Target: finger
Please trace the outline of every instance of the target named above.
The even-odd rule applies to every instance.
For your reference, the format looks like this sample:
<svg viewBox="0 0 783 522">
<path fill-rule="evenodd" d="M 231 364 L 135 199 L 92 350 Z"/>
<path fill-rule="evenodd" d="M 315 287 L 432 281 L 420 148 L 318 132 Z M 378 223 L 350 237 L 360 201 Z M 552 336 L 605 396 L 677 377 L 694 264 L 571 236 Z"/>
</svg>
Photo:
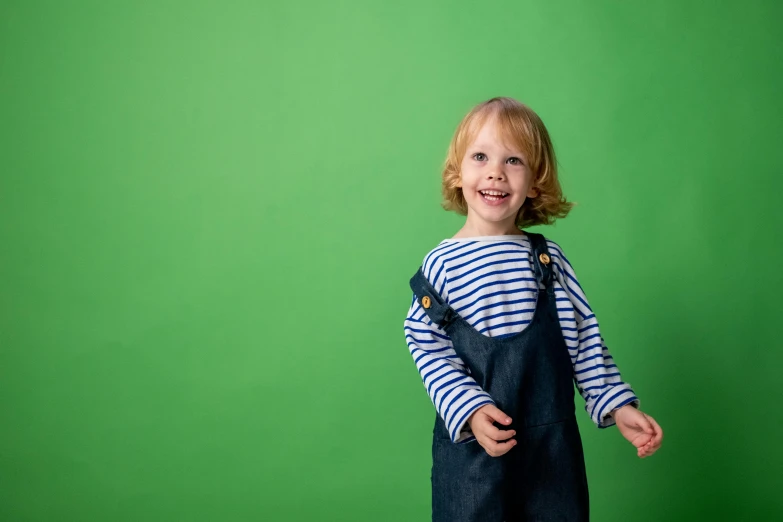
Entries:
<svg viewBox="0 0 783 522">
<path fill-rule="evenodd" d="M 504 441 L 516 435 L 516 430 L 501 430 L 493 425 L 490 425 L 484 429 L 484 434 L 490 438 L 495 441 Z"/>
<path fill-rule="evenodd" d="M 638 448 L 638 452 L 639 456 L 643 458 L 650 454 L 650 444 L 648 443 Z"/>
<path fill-rule="evenodd" d="M 655 438 L 657 436 L 653 436 L 644 446 L 646 450 L 654 450 L 660 447 L 660 440 Z"/>
<path fill-rule="evenodd" d="M 513 448 L 516 444 L 516 440 L 512 439 L 508 441 L 500 443 L 489 440 L 484 447 L 488 454 L 494 457 L 498 457 L 503 455 Z"/>
<path fill-rule="evenodd" d="M 654 428 L 656 432 L 654 439 L 656 445 L 660 445 L 663 438 L 663 431 L 659 424 L 652 417 L 648 416 L 650 422 Z"/>
<path fill-rule="evenodd" d="M 516 435 L 516 430 L 500 430 L 491 423 L 491 418 L 485 417 L 483 421 L 474 425 L 474 433 L 478 439 L 480 437 L 484 440 L 488 440 L 492 442 L 503 441 L 507 440 Z"/>
<path fill-rule="evenodd" d="M 640 448 L 644 447 L 644 446 L 649 444 L 653 437 L 652 435 L 645 432 L 638 435 L 634 440 L 634 445 Z"/>
<path fill-rule="evenodd" d="M 656 444 L 652 442 L 645 447 L 645 451 L 647 456 L 653 455 L 657 450 L 659 448 L 659 444 Z"/>
<path fill-rule="evenodd" d="M 490 404 L 483 409 L 483 412 L 493 420 L 505 425 L 509 425 L 511 422 L 511 418 L 495 406 Z"/>
<path fill-rule="evenodd" d="M 640 427 L 647 433 L 651 435 L 654 434 L 654 430 L 652 424 L 650 423 L 649 418 L 646 414 L 642 413 L 641 417 L 637 421 Z"/>
</svg>

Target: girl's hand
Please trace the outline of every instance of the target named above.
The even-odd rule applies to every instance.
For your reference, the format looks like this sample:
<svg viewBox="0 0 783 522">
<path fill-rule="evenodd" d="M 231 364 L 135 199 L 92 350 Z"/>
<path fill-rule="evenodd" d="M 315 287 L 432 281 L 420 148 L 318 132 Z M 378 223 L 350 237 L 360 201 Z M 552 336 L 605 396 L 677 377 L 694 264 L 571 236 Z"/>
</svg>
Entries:
<svg viewBox="0 0 783 522">
<path fill-rule="evenodd" d="M 625 405 L 611 413 L 622 435 L 637 448 L 637 454 L 641 459 L 653 454 L 660 447 L 663 436 L 663 431 L 656 421 L 650 416 L 630 405 Z"/>
<path fill-rule="evenodd" d="M 506 425 L 511 424 L 511 419 L 504 413 L 495 406 L 491 404 L 486 404 L 472 413 L 468 420 L 468 422 L 478 442 L 490 456 L 498 457 L 503 455 L 516 445 L 516 440 L 511 438 L 517 433 L 513 430 L 501 430 L 493 425 L 493 421 Z"/>
</svg>

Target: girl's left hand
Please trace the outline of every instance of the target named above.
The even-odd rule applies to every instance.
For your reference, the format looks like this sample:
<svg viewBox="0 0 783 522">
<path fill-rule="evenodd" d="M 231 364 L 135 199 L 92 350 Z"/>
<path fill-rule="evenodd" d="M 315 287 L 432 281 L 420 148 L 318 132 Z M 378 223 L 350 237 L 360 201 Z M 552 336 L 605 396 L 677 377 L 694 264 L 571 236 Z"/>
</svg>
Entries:
<svg viewBox="0 0 783 522">
<path fill-rule="evenodd" d="M 637 448 L 637 454 L 641 459 L 653 454 L 660 447 L 663 436 L 663 431 L 656 421 L 650 416 L 630 405 L 625 405 L 611 413 L 619 430 L 623 436 Z"/>
</svg>

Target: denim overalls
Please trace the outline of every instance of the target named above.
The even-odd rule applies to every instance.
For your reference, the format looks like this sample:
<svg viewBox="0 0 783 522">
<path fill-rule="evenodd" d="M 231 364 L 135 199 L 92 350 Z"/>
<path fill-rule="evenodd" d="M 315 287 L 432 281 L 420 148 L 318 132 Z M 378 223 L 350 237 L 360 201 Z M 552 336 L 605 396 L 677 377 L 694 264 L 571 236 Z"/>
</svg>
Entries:
<svg viewBox="0 0 783 522">
<path fill-rule="evenodd" d="M 533 320 L 523 331 L 507 337 L 493 338 L 479 333 L 447 304 L 427 280 L 420 268 L 410 282 L 411 288 L 432 322 L 440 326 L 451 338 L 455 351 L 468 367 L 471 375 L 491 397 L 498 408 L 513 419 L 509 427 L 496 424 L 501 430 L 515 429 L 517 445 L 500 457 L 491 457 L 475 440 L 467 443 L 453 443 L 442 418 L 436 414 L 432 448 L 432 518 L 433 522 L 587 521 L 589 517 L 589 499 L 582 444 L 575 415 L 573 368 L 558 319 L 554 289 L 554 276 L 545 238 L 541 235 L 527 232 L 533 248 L 534 269 L 539 288 L 537 303 Z"/>
</svg>

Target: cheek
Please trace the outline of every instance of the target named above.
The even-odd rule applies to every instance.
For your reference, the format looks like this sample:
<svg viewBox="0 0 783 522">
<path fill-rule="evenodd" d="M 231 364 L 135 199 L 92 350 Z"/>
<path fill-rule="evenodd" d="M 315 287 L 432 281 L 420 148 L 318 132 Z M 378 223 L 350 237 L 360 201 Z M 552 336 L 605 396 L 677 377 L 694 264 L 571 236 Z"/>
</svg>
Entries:
<svg viewBox="0 0 783 522">
<path fill-rule="evenodd" d="M 467 189 L 475 190 L 477 187 L 477 177 L 469 170 L 463 170 L 462 173 L 461 178 L 464 190 L 469 190 Z"/>
<path fill-rule="evenodd" d="M 520 174 L 518 184 L 518 190 L 526 194 L 532 186 L 532 176 L 527 172 Z"/>
</svg>

